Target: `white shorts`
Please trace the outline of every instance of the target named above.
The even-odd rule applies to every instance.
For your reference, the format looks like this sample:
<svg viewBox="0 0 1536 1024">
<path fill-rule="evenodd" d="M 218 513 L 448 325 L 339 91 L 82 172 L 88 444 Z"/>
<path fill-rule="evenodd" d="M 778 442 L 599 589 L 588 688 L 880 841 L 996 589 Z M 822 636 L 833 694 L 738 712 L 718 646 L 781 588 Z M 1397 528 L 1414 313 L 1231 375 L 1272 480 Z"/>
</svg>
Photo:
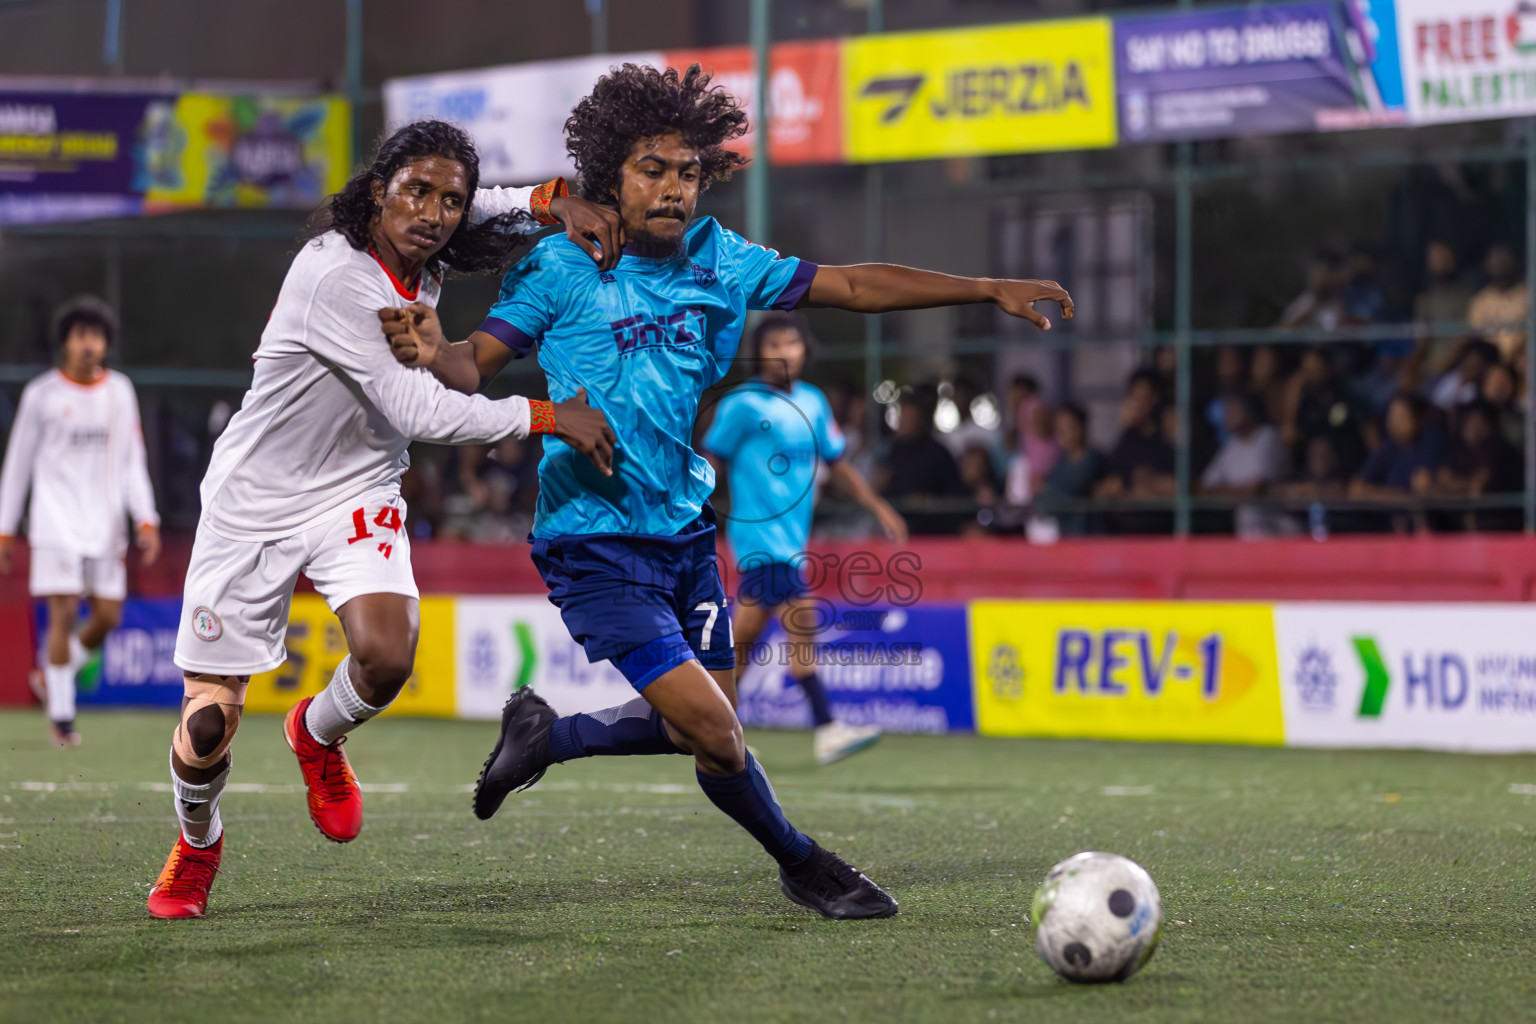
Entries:
<svg viewBox="0 0 1536 1024">
<path fill-rule="evenodd" d="M 30 553 L 29 590 L 33 597 L 86 595 L 121 602 L 127 595 L 127 577 L 124 557 L 92 558 L 62 549 L 32 547 Z"/>
<path fill-rule="evenodd" d="M 222 537 L 200 522 L 187 572 L 174 661 L 185 672 L 228 676 L 253 675 L 275 669 L 286 661 L 285 639 L 293 591 L 300 571 L 307 575 L 333 612 L 357 596 L 380 593 L 420 596 L 413 578 L 403 499 L 396 493 L 373 496 L 298 535 L 274 541 L 237 541 Z"/>
</svg>

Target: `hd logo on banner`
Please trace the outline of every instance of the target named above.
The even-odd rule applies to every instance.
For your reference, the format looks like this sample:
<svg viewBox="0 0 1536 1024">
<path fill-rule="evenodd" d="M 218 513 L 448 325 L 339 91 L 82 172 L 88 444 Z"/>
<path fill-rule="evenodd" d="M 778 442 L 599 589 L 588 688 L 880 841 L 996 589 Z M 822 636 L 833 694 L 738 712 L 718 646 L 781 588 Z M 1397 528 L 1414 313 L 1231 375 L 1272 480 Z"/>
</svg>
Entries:
<svg viewBox="0 0 1536 1024">
<path fill-rule="evenodd" d="M 1106 147 L 1117 142 L 1111 23 L 1106 17 L 956 30 L 867 36 L 848 39 L 844 45 L 845 109 L 848 161 L 863 162 Z"/>
<path fill-rule="evenodd" d="M 1279 745 L 1285 737 L 1276 665 L 1272 610 L 1267 605 L 1176 603 L 1089 603 L 977 602 L 971 608 L 978 731 L 997 736 L 1050 736 L 1152 741 L 1215 742 Z"/>
<path fill-rule="evenodd" d="M 1536 605 L 1476 605 L 1281 604 L 1274 611 L 1289 746 L 1404 747 L 1483 751 L 1529 751 L 1536 747 Z"/>
</svg>

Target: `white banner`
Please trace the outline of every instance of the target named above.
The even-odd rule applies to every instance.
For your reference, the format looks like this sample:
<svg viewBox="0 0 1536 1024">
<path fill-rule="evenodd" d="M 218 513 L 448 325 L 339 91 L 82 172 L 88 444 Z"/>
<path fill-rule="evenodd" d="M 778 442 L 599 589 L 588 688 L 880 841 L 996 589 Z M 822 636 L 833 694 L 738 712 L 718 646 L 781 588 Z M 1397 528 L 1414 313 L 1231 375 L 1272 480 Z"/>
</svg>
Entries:
<svg viewBox="0 0 1536 1024">
<path fill-rule="evenodd" d="M 416 119 L 434 117 L 456 123 L 470 133 L 481 155 L 481 183 L 489 185 L 531 185 L 558 176 L 573 176 L 573 170 L 567 158 L 563 126 L 575 105 L 610 68 L 626 63 L 662 65 L 665 59 L 660 51 L 600 55 L 388 80 L 384 85 L 385 119 L 391 129 Z"/>
<path fill-rule="evenodd" d="M 1536 751 L 1536 605 L 1438 604 L 1276 604 L 1274 615 L 1287 746 L 1401 747 L 1493 752 Z"/>
<path fill-rule="evenodd" d="M 1523 0 L 1396 0 L 1398 33 L 1405 96 L 1412 123 L 1452 122 L 1536 114 L 1536 8 Z"/>
<path fill-rule="evenodd" d="M 580 646 L 571 639 L 558 611 L 545 597 L 461 597 L 456 600 L 455 623 L 456 671 L 455 693 L 458 718 L 498 719 L 505 700 L 516 686 L 530 685 L 562 715 L 593 711 L 627 702 L 637 695 L 622 675 L 607 662 L 591 665 Z"/>
</svg>

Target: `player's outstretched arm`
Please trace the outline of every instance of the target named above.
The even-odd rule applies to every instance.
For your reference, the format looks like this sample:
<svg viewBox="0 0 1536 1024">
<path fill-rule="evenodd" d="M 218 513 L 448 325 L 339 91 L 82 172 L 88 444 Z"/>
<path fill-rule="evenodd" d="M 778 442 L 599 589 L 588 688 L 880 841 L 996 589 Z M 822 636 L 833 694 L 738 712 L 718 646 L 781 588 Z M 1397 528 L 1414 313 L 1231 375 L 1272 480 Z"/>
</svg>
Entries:
<svg viewBox="0 0 1536 1024">
<path fill-rule="evenodd" d="M 1028 319 L 1043 331 L 1051 328 L 1050 320 L 1033 308 L 1037 301 L 1059 302 L 1064 320 L 1073 318 L 1073 303 L 1067 292 L 1055 281 L 966 278 L 890 264 L 861 264 L 846 266 L 819 266 L 806 296 L 805 305 L 841 308 L 857 312 L 874 313 L 988 302 L 1012 316 Z"/>
<path fill-rule="evenodd" d="M 18 529 L 32 480 L 38 446 L 42 438 L 40 416 L 41 412 L 34 387 L 29 387 L 23 391 L 12 427 L 3 467 L 0 471 L 0 573 L 10 573 L 12 565 L 15 535 Z"/>
</svg>

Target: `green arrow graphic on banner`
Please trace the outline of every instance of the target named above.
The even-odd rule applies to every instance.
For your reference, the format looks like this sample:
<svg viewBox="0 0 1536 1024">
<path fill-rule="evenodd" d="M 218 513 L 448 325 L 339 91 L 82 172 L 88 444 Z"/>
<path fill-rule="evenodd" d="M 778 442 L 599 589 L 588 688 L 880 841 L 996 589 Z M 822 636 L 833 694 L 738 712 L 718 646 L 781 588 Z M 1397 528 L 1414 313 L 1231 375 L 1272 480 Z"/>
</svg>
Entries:
<svg viewBox="0 0 1536 1024">
<path fill-rule="evenodd" d="M 1351 638 L 1366 675 L 1366 685 L 1363 692 L 1358 717 L 1379 717 L 1384 705 L 1390 681 L 1389 674 L 1373 637 L 1362 636 Z"/>
<path fill-rule="evenodd" d="M 537 665 L 537 651 L 530 626 L 525 622 L 513 623 L 513 635 L 521 656 L 519 668 L 513 686 L 514 692 L 530 684 Z"/>
</svg>

